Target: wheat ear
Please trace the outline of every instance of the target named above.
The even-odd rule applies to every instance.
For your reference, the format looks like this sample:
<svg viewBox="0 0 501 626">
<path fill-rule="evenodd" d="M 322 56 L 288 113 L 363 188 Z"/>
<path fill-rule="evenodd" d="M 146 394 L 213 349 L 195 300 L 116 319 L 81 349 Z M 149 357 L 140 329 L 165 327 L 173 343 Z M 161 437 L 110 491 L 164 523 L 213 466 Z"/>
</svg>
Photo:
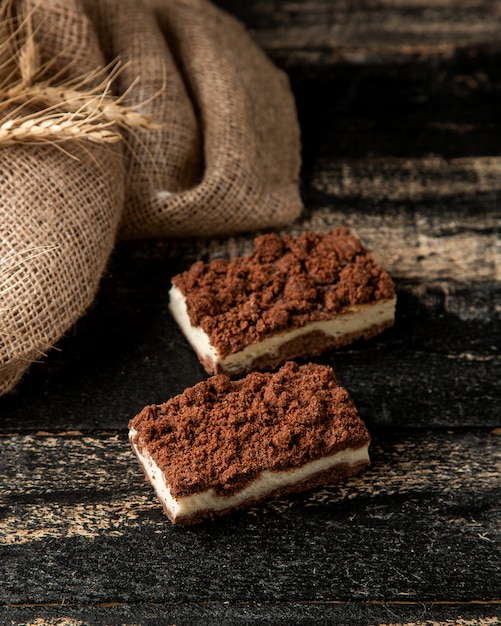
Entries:
<svg viewBox="0 0 501 626">
<path fill-rule="evenodd" d="M 72 140 L 86 140 L 98 143 L 115 143 L 121 140 L 121 135 L 111 128 L 112 123 L 97 124 L 89 121 L 84 117 L 80 117 L 73 114 L 53 114 L 44 118 L 32 117 L 10 119 L 0 124 L 0 144 L 4 146 L 14 145 L 20 143 L 51 143 Z"/>
<path fill-rule="evenodd" d="M 6 100 L 14 103 L 20 100 L 29 101 L 34 104 L 38 102 L 49 108 L 56 106 L 70 113 L 81 112 L 87 112 L 91 114 L 98 114 L 102 120 L 124 127 L 147 130 L 156 130 L 160 125 L 150 116 L 140 113 L 131 107 L 124 106 L 113 97 L 108 95 L 88 93 L 72 89 L 66 89 L 45 84 L 37 85 L 5 90 Z"/>
<path fill-rule="evenodd" d="M 37 80 L 37 76 L 42 70 L 39 64 L 39 55 L 31 23 L 31 14 L 21 11 L 21 23 L 15 28 L 11 19 L 7 19 L 7 12 L 0 13 L 0 25 L 9 28 L 9 41 L 16 53 L 18 80 L 11 81 L 13 74 L 9 74 L 9 80 L 0 85 L 0 112 L 6 112 L 0 118 L 0 148 L 22 143 L 58 143 L 70 140 L 85 140 L 97 143 L 113 143 L 123 139 L 119 128 L 154 130 L 160 127 L 151 117 L 123 104 L 126 93 L 118 98 L 111 95 L 111 85 L 122 68 L 119 63 L 100 69 L 61 84 L 53 84 L 54 78 L 50 80 Z M 89 86 L 99 74 L 110 70 L 100 84 L 94 87 Z M 33 107 L 37 107 L 37 111 L 28 113 Z"/>
</svg>

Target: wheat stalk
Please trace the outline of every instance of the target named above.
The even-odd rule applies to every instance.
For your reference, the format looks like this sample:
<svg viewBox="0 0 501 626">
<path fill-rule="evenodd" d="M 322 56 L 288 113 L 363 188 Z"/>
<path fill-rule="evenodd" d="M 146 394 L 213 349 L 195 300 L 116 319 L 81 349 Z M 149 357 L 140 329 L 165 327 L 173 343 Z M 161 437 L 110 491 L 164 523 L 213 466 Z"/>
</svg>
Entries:
<svg viewBox="0 0 501 626">
<path fill-rule="evenodd" d="M 53 118 L 45 119 L 39 122 L 33 119 L 24 120 L 20 119 L 10 120 L 0 125 L 0 144 L 5 147 L 21 143 L 54 143 L 72 140 L 86 140 L 98 143 L 115 143 L 121 140 L 121 135 L 107 128 L 99 127 L 91 123 L 86 123 L 84 119 L 76 121 L 63 115 L 61 119 Z"/>
<path fill-rule="evenodd" d="M 98 143 L 115 143 L 121 140 L 121 134 L 112 128 L 112 122 L 103 122 L 97 123 L 88 117 L 70 113 L 54 113 L 41 118 L 34 116 L 29 116 L 10 119 L 0 124 L 0 145 L 7 146 L 22 143 L 51 143 L 72 140 L 86 140 Z"/>
<path fill-rule="evenodd" d="M 119 128 L 153 130 L 160 127 L 151 117 L 123 104 L 128 92 L 117 98 L 111 94 L 111 85 L 123 68 L 119 63 L 92 71 L 87 74 L 57 85 L 57 77 L 47 80 L 36 80 L 41 71 L 38 50 L 34 36 L 30 13 L 20 10 L 20 23 L 16 27 L 7 10 L 0 11 L 0 25 L 9 29 L 9 38 L 3 45 L 8 45 L 16 51 L 17 80 L 13 80 L 14 75 L 12 70 L 0 86 L 0 112 L 5 112 L 0 118 L 0 148 L 22 143 L 58 143 L 70 140 L 84 140 L 102 144 L 119 142 L 122 138 Z M 97 86 L 89 87 L 101 75 L 105 76 Z M 38 108 L 35 113 L 26 111 L 34 108 Z M 6 5 L 10 5 L 11 0 L 7 0 Z"/>
<path fill-rule="evenodd" d="M 56 87 L 49 84 L 35 84 L 37 85 L 24 87 L 15 86 L 4 91 L 0 89 L 0 96 L 4 101 L 13 104 L 20 101 L 28 101 L 34 104 L 38 102 L 48 108 L 57 107 L 71 113 L 86 112 L 99 115 L 103 121 L 115 124 L 119 126 L 147 130 L 155 130 L 160 126 L 150 116 L 140 113 L 131 107 L 124 106 L 112 96 L 104 94 L 96 94 L 92 92 L 83 92 L 75 89 Z"/>
</svg>

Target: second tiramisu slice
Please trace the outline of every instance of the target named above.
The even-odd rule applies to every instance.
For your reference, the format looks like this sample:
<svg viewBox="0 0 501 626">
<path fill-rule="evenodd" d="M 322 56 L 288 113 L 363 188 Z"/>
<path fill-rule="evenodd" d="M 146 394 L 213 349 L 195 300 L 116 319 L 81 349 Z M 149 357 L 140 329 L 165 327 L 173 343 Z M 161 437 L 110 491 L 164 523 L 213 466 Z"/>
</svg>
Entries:
<svg viewBox="0 0 501 626">
<path fill-rule="evenodd" d="M 342 226 L 326 233 L 306 232 L 297 238 L 267 234 L 255 239 L 255 250 L 250 255 L 229 260 L 217 259 L 205 264 L 198 261 L 188 270 L 172 279 L 170 294 L 170 310 L 207 372 L 236 375 L 255 369 L 273 368 L 290 359 L 311 357 L 331 348 L 338 348 L 361 338 L 370 338 L 394 323 L 396 299 L 393 281 L 384 269 L 380 267 L 358 239 Z"/>
<path fill-rule="evenodd" d="M 298 365 L 290 361 L 275 373 L 252 372 L 242 379 L 235 381 L 224 375 L 217 375 L 199 383 L 163 404 L 147 406 L 129 423 L 130 441 L 138 459 L 171 521 L 184 526 L 262 501 L 266 497 L 285 494 L 345 479 L 369 464 L 369 434 L 347 391 L 340 387 L 331 368 L 315 364 Z"/>
</svg>

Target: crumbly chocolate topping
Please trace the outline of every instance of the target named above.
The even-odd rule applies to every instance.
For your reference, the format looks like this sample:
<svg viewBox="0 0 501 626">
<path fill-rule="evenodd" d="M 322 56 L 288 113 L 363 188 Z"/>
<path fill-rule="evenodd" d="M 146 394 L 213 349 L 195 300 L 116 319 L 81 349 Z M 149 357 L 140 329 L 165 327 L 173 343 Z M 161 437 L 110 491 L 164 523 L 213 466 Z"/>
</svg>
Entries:
<svg viewBox="0 0 501 626">
<path fill-rule="evenodd" d="M 224 375 L 217 375 L 199 383 L 163 404 L 146 406 L 130 423 L 129 427 L 138 431 L 134 441 L 140 450 L 147 449 L 165 475 L 173 497 L 198 493 L 213 487 L 218 494 L 227 495 L 245 486 L 262 470 L 281 470 L 294 467 L 347 448 L 357 448 L 369 442 L 369 434 L 346 390 L 338 386 L 333 370 L 327 366 L 309 363 L 301 366 L 289 361 L 275 373 L 254 372 L 235 382 Z"/>
<path fill-rule="evenodd" d="M 229 260 L 215 259 L 209 263 L 197 262 L 187 271 L 173 278 L 172 282 L 184 295 L 192 325 L 201 327 L 223 357 L 278 332 L 303 326 L 309 322 L 327 319 L 348 310 L 350 306 L 373 303 L 380 300 L 395 298 L 394 285 L 390 277 L 375 261 L 359 240 L 342 226 L 325 233 L 306 232 L 297 238 L 267 234 L 255 239 L 255 250 L 250 255 Z"/>
</svg>

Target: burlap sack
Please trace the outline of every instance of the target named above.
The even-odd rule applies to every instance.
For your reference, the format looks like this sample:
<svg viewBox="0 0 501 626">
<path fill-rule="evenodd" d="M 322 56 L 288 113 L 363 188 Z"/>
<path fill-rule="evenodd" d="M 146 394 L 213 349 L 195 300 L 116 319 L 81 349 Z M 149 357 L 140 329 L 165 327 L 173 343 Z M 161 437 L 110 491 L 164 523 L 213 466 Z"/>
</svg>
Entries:
<svg viewBox="0 0 501 626">
<path fill-rule="evenodd" d="M 299 133 L 294 104 L 286 76 L 276 68 L 254 44 L 239 23 L 204 0 L 149 0 L 148 7 L 138 5 L 137 0 L 86 0 L 86 4 L 100 30 L 108 60 L 118 57 L 129 64 L 118 80 L 119 92 L 124 92 L 135 78 L 140 77 L 137 87 L 131 90 L 128 102 L 134 104 L 150 100 L 145 110 L 165 123 L 164 129 L 156 133 L 137 132 L 127 137 L 133 155 L 140 155 L 129 162 L 127 201 L 120 235 L 127 237 L 213 235 L 282 225 L 297 217 L 302 207 L 298 192 L 299 160 Z"/>
<path fill-rule="evenodd" d="M 51 145 L 17 145 L 0 149 L 0 394 L 10 390 L 18 381 L 31 362 L 38 360 L 69 328 L 93 300 L 105 265 L 114 244 L 116 232 L 123 208 L 125 172 L 122 147 L 87 145 L 71 142 L 64 145 L 64 149 Z M 68 78 L 90 71 L 104 61 L 93 28 L 76 0 L 46 1 L 32 1 L 36 7 L 33 14 L 34 28 L 38 31 L 42 63 L 51 59 L 54 74 L 63 70 Z"/>
<path fill-rule="evenodd" d="M 0 395 L 13 387 L 30 363 L 51 348 L 91 303 L 118 232 L 124 238 L 206 236 L 281 226 L 297 217 L 301 209 L 298 185 L 300 162 L 299 132 L 293 100 L 285 74 L 274 67 L 235 20 L 204 0 L 18 0 L 17 5 L 26 5 L 32 10 L 33 34 L 41 55 L 40 80 L 69 81 L 119 59 L 123 66 L 111 88 L 124 104 L 143 114 L 149 114 L 160 124 L 156 129 L 121 127 L 123 139 L 121 146 L 101 145 L 83 141 L 66 143 L 62 146 L 21 144 L 0 148 Z M 0 58 L 6 53 L 0 39 Z"/>
</svg>

